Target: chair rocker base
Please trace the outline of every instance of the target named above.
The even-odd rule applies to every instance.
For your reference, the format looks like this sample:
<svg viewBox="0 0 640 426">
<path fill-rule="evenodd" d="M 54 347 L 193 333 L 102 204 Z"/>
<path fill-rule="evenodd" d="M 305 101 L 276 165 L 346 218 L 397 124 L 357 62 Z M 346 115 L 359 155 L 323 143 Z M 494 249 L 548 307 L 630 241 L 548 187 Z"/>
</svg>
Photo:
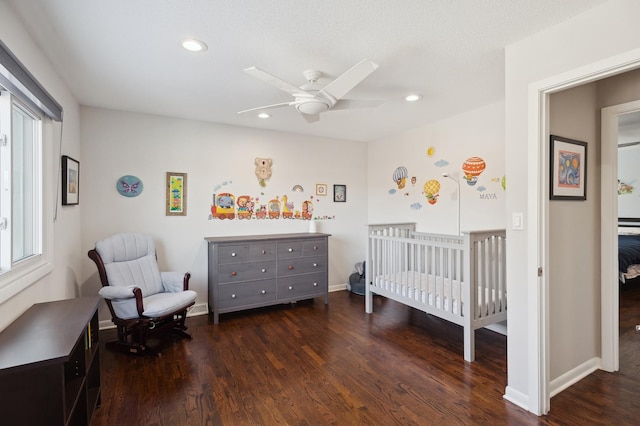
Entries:
<svg viewBox="0 0 640 426">
<path fill-rule="evenodd" d="M 168 334 L 183 339 L 192 339 L 191 335 L 186 332 L 187 328 L 184 324 L 186 314 L 186 310 L 180 313 L 159 320 L 145 319 L 129 321 L 113 320 L 117 327 L 118 336 L 117 340 L 111 341 L 106 343 L 106 349 L 137 355 L 150 355 L 161 356 L 160 352 L 146 344 L 149 338 Z"/>
</svg>

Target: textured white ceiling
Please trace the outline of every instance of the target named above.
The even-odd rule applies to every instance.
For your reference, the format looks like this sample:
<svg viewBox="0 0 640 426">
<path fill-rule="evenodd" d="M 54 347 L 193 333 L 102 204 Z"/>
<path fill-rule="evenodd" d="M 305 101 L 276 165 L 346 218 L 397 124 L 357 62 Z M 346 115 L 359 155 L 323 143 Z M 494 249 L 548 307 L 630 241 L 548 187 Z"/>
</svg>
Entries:
<svg viewBox="0 0 640 426">
<path fill-rule="evenodd" d="M 504 47 L 604 2 L 604 0 L 270 0 L 8 0 L 32 35 L 82 105 L 155 114 L 349 140 L 375 140 L 504 98 Z M 386 100 L 378 109 L 323 112 L 319 122 L 308 124 L 293 108 L 273 109 L 269 120 L 260 120 L 253 114 L 238 115 L 236 111 L 292 100 L 290 96 L 242 72 L 253 65 L 297 86 L 304 84 L 303 69 L 319 69 L 327 76 L 319 83 L 327 83 L 365 57 L 381 67 L 347 95 L 351 98 Z M 190 36 L 207 42 L 208 52 L 196 54 L 182 50 L 181 41 Z M 401 99 L 410 92 L 420 92 L 424 97 L 421 102 L 407 103 Z"/>
</svg>

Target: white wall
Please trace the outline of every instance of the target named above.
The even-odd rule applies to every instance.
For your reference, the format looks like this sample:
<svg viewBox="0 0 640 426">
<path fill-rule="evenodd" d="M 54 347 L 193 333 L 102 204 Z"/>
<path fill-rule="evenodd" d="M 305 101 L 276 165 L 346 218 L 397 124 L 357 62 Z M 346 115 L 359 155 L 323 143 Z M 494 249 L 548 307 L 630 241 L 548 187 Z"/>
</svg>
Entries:
<svg viewBox="0 0 640 426">
<path fill-rule="evenodd" d="M 533 169 L 540 166 L 535 157 L 527 158 L 528 153 L 534 153 L 539 141 L 531 137 L 537 124 L 530 121 L 536 107 L 528 101 L 530 85 L 539 85 L 543 80 L 560 79 L 567 73 L 579 73 L 583 67 L 591 67 L 609 58 L 637 49 L 640 35 L 640 28 L 635 22 L 640 13 L 640 3 L 633 0 L 618 0 L 609 2 L 550 29 L 506 48 L 506 91 L 505 104 L 506 126 L 506 170 L 509 177 L 506 205 L 508 217 L 515 212 L 533 212 L 541 198 L 546 196 L 545 188 L 540 194 L 535 192 L 536 184 L 529 178 L 537 176 Z M 535 412 L 540 412 L 541 407 L 536 380 L 529 372 L 534 371 L 538 355 L 530 348 L 537 348 L 535 332 L 538 314 L 530 309 L 534 301 L 528 298 L 535 293 L 537 266 L 547 266 L 537 263 L 537 236 L 527 231 L 538 227 L 538 216 L 525 217 L 525 232 L 507 230 L 507 277 L 509 297 L 508 336 L 508 379 L 507 398 Z"/>
<path fill-rule="evenodd" d="M 34 303 L 76 297 L 79 293 L 78 284 L 80 276 L 80 228 L 81 206 L 62 207 L 59 200 L 55 201 L 60 179 L 59 175 L 60 153 L 79 158 L 80 151 L 79 128 L 79 106 L 63 81 L 55 72 L 43 54 L 26 32 L 11 9 L 4 1 L 0 1 L 0 38 L 43 86 L 64 108 L 64 133 L 60 145 L 60 123 L 54 123 L 48 130 L 54 134 L 54 144 L 45 148 L 47 155 L 44 159 L 50 172 L 45 181 L 45 190 L 50 201 L 45 208 L 57 211 L 57 219 L 54 223 L 54 267 L 52 272 L 31 286 L 0 304 L 0 329 L 3 329 Z"/>
<path fill-rule="evenodd" d="M 496 229 L 505 228 L 505 191 L 501 185 L 504 174 L 504 102 L 498 102 L 369 144 L 368 163 L 369 223 L 396 222 L 416 222 L 418 231 L 451 234 L 457 234 L 457 184 L 450 179 L 442 177 L 442 172 L 448 172 L 460 182 L 460 226 L 462 230 Z M 462 166 L 466 159 L 474 156 L 481 157 L 487 165 L 473 187 L 465 181 Z M 435 204 L 428 203 L 423 187 L 426 182 L 433 179 L 440 183 L 439 195 Z M 404 188 L 399 189 L 393 179 L 394 172 L 399 165 L 407 168 L 409 177 Z M 409 179 L 416 176 L 416 184 L 412 185 Z"/>
<path fill-rule="evenodd" d="M 328 216 L 332 219 L 318 221 L 318 231 L 333 234 L 329 239 L 329 287 L 344 285 L 354 269 L 353 265 L 365 257 L 367 188 L 366 175 L 366 147 L 364 143 L 316 138 L 149 115 L 85 107 L 81 108 L 82 158 L 80 168 L 80 203 L 83 207 L 82 228 L 83 267 L 82 272 L 83 293 L 94 294 L 100 286 L 95 265 L 85 256 L 98 240 L 119 232 L 141 232 L 151 234 L 156 240 L 161 270 L 191 271 L 191 288 L 198 292 L 197 304 L 202 310 L 207 301 L 207 247 L 203 238 L 212 236 L 302 232 L 308 232 L 310 222 L 302 220 L 231 220 L 209 219 L 213 193 L 225 192 L 257 196 L 262 203 L 273 197 L 287 195 L 299 208 L 303 200 L 313 197 L 315 216 Z M 187 172 L 187 216 L 165 216 L 165 172 Z M 143 181 L 144 189 L 140 196 L 129 198 L 118 195 L 115 182 L 123 175 L 135 175 Z M 334 203 L 332 194 L 321 197 L 315 195 L 315 183 L 327 184 L 331 193 L 334 184 L 347 184 L 347 203 Z M 255 176 L 255 157 L 273 158 L 272 176 L 263 189 Z M 292 192 L 293 185 L 303 185 L 304 193 Z"/>
</svg>

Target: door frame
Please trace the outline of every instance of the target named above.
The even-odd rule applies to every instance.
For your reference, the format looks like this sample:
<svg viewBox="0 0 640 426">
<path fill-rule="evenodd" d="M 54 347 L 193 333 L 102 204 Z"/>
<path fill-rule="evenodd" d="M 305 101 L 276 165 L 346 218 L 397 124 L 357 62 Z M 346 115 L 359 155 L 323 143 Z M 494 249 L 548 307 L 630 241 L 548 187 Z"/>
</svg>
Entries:
<svg viewBox="0 0 640 426">
<path fill-rule="evenodd" d="M 618 241 L 617 237 L 618 217 L 617 189 L 618 169 L 618 133 L 619 115 L 640 111 L 640 100 L 629 102 L 604 108 L 601 111 L 601 246 L 602 250 L 601 259 L 601 368 L 606 371 L 613 372 L 619 370 L 619 302 L 618 269 Z"/>
<path fill-rule="evenodd" d="M 636 49 L 565 72 L 530 84 L 528 92 L 528 159 L 527 189 L 530 195 L 527 213 L 531 219 L 527 237 L 528 242 L 527 269 L 528 273 L 527 286 L 528 310 L 529 316 L 528 351 L 531 355 L 529 359 L 528 390 L 529 410 L 539 415 L 546 414 L 550 410 L 549 331 L 549 279 L 548 275 L 549 255 L 549 225 L 548 221 L 549 203 L 547 190 L 549 161 L 547 140 L 549 135 L 549 96 L 554 93 L 632 70 L 640 67 L 640 49 Z M 613 330 L 612 311 L 607 311 L 607 330 Z M 614 309 L 610 299 L 613 292 L 607 291 L 608 309 Z M 610 335 L 606 343 L 609 355 L 612 343 Z M 617 329 L 611 335 L 617 335 Z M 605 344 L 603 334 L 603 350 Z M 541 267 L 541 274 L 537 273 Z"/>
</svg>

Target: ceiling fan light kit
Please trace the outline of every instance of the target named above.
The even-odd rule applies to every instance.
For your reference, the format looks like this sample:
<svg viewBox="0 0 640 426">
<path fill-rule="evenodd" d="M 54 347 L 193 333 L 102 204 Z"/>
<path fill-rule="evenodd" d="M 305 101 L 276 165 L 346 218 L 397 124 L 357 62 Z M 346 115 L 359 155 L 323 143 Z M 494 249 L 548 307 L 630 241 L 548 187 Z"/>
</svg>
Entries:
<svg viewBox="0 0 640 426">
<path fill-rule="evenodd" d="M 324 87 L 317 83 L 323 72 L 316 70 L 306 70 L 302 72 L 308 84 L 299 87 L 278 78 L 256 67 L 246 68 L 245 72 L 293 96 L 294 100 L 289 102 L 275 104 L 239 111 L 238 114 L 259 110 L 291 106 L 295 107 L 307 122 L 312 123 L 318 121 L 320 113 L 335 109 L 370 108 L 379 106 L 383 102 L 375 101 L 362 101 L 347 99 L 342 99 L 346 94 L 378 68 L 377 64 L 364 58 L 358 63 Z"/>
</svg>

